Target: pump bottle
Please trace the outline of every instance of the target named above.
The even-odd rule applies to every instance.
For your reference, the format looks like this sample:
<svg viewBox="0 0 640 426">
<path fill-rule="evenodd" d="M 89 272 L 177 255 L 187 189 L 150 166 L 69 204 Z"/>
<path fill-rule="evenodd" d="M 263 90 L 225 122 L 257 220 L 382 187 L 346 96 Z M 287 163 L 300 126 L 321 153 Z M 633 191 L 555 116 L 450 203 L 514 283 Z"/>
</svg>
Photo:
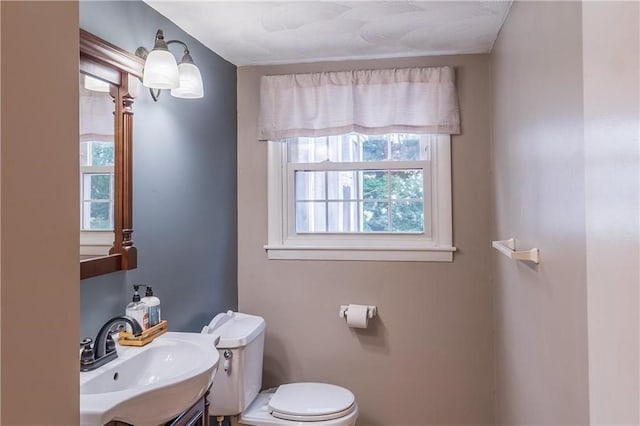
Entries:
<svg viewBox="0 0 640 426">
<path fill-rule="evenodd" d="M 161 316 L 160 299 L 153 294 L 152 286 L 146 285 L 145 298 L 142 298 L 142 302 L 148 307 L 149 323 L 149 327 L 159 324 L 161 320 Z"/>
<path fill-rule="evenodd" d="M 143 330 L 146 330 L 149 326 L 149 321 L 148 306 L 142 302 L 138 291 L 140 286 L 138 285 L 133 285 L 134 293 L 132 300 L 133 301 L 126 306 L 125 314 L 132 317 L 139 323 Z M 130 326 L 127 326 L 127 331 L 131 332 Z"/>
</svg>

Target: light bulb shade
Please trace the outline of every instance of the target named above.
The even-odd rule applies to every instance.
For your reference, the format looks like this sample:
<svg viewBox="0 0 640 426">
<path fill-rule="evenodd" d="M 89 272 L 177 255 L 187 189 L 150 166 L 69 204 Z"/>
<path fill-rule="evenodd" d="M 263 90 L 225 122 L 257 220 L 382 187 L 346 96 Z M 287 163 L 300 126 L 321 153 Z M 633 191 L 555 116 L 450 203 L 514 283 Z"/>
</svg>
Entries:
<svg viewBox="0 0 640 426">
<path fill-rule="evenodd" d="M 179 78 L 180 82 L 179 87 L 171 89 L 171 95 L 180 98 L 202 98 L 204 94 L 203 83 L 200 71 L 195 64 L 187 62 L 182 62 L 178 65 L 179 73 Z"/>
<path fill-rule="evenodd" d="M 158 89 L 170 89 L 179 87 L 179 78 L 178 67 L 174 55 L 167 50 L 155 49 L 148 54 L 145 63 L 143 73 L 143 86 Z"/>
</svg>

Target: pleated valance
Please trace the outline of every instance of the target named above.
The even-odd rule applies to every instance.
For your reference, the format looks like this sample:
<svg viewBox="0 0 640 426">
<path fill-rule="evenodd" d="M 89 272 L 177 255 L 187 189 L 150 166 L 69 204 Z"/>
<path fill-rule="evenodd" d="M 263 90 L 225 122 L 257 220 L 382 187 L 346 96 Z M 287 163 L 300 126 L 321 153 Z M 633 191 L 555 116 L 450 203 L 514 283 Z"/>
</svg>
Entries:
<svg viewBox="0 0 640 426">
<path fill-rule="evenodd" d="M 89 141 L 114 142 L 114 104 L 113 100 L 109 94 L 87 90 L 82 87 L 80 89 L 80 141 L 84 142 Z"/>
<path fill-rule="evenodd" d="M 460 134 L 460 121 L 454 71 L 453 67 L 432 67 L 428 68 L 415 68 L 349 71 L 267 76 L 262 76 L 260 90 L 260 140 L 275 140 L 300 136 L 312 137 L 336 135 L 352 132 L 374 135 L 395 132 L 441 134 Z"/>
</svg>

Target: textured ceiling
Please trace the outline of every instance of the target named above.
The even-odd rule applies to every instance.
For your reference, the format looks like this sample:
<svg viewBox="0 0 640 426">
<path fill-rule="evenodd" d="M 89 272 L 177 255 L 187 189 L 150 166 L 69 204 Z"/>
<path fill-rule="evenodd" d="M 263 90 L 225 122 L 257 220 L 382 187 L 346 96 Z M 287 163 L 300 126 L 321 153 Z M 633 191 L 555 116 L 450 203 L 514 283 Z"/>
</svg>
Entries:
<svg viewBox="0 0 640 426">
<path fill-rule="evenodd" d="M 150 5 L 222 57 L 237 65 L 291 63 L 331 60 L 396 57 L 489 52 L 511 5 L 511 1 L 392 1 L 374 2 L 368 1 L 346 2 L 310 1 L 288 2 L 255 2 L 235 1 L 221 2 L 145 0 Z"/>
</svg>

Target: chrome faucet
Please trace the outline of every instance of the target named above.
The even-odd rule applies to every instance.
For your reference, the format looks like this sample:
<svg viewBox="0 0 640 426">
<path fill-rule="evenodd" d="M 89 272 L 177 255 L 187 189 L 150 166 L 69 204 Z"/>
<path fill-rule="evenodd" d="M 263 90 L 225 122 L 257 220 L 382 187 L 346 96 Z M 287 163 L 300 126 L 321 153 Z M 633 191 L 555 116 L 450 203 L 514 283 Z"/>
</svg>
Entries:
<svg viewBox="0 0 640 426">
<path fill-rule="evenodd" d="M 140 335 L 143 331 L 139 323 L 132 317 L 123 315 L 108 320 L 99 330 L 95 340 L 95 345 L 90 338 L 84 339 L 80 344 L 83 349 L 81 354 L 80 363 L 80 371 L 91 371 L 96 369 L 114 359 L 117 358 L 117 352 L 115 342 L 111 336 L 114 331 L 113 326 L 127 324 L 131 327 L 134 336 Z"/>
</svg>

